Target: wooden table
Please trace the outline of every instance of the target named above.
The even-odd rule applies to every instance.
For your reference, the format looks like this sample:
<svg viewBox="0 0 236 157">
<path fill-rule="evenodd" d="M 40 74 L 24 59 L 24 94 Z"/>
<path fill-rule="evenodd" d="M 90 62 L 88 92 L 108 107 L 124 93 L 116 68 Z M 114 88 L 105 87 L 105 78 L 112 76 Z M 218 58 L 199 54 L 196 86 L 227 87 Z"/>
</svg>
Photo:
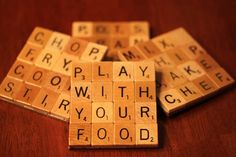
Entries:
<svg viewBox="0 0 236 157">
<path fill-rule="evenodd" d="M 22 1 L 18 0 L 0 0 L 0 82 L 4 78 L 29 35 L 35 26 L 41 26 L 70 34 L 72 21 L 77 20 L 105 20 L 109 21 L 126 20 L 145 20 L 149 21 L 152 29 L 152 36 L 160 34 L 180 26 L 185 27 L 209 52 L 235 79 L 236 77 L 236 63 L 235 58 L 236 49 L 235 45 L 236 37 L 236 14 L 235 16 L 236 2 L 232 0 L 227 1 L 223 0 L 208 1 L 204 0 L 174 0 L 176 1 L 160 0 L 99 0 L 95 1 L 89 0 L 76 0 L 72 1 L 62 0 L 40 0 L 34 1 L 26 0 Z M 158 115 L 160 130 L 160 147 L 156 149 L 118 149 L 84 150 L 68 150 L 68 124 L 41 115 L 15 106 L 0 100 L 0 157 L 15 156 L 31 157 L 36 156 L 42 157 L 49 156 L 63 157 L 68 156 L 117 156 L 121 157 L 142 156 L 189 156 L 193 157 L 208 156 L 236 156 L 236 109 L 235 105 L 236 91 L 234 88 L 219 95 L 173 117 L 167 118 L 159 107 Z"/>
</svg>

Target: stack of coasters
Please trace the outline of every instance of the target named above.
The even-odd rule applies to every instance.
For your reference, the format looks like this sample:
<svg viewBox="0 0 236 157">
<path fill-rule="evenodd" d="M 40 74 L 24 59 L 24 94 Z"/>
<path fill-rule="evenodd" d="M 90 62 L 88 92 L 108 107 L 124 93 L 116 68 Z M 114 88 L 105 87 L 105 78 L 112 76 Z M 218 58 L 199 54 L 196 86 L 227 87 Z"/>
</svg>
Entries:
<svg viewBox="0 0 236 157">
<path fill-rule="evenodd" d="M 69 138 L 69 144 L 70 148 L 78 148 L 85 147 L 89 148 L 106 147 L 110 147 L 115 148 L 120 147 L 124 147 L 128 148 L 133 147 L 156 147 L 158 144 L 157 115 L 156 100 L 155 69 L 153 61 L 147 61 L 143 62 L 96 62 L 92 63 L 86 62 L 75 62 L 73 63 L 71 79 L 71 103 L 70 115 Z"/>
<path fill-rule="evenodd" d="M 119 58 L 124 61 L 129 61 L 152 60 L 155 62 L 155 66 L 158 77 L 157 78 L 157 97 L 159 97 L 160 103 L 165 112 L 169 115 L 185 108 L 197 102 L 209 97 L 231 85 L 235 82 L 234 80 L 199 44 L 191 36 L 187 31 L 182 28 L 179 28 L 154 38 L 149 41 L 137 44 L 134 46 L 118 52 Z"/>
<path fill-rule="evenodd" d="M 73 22 L 72 27 L 72 36 L 77 37 L 88 40 L 89 41 L 108 46 L 108 52 L 105 58 L 107 60 L 118 60 L 118 56 L 117 55 L 116 50 L 118 50 L 132 46 L 137 43 L 141 42 L 146 41 L 149 39 L 149 23 L 145 21 L 141 21 L 121 22 L 98 22 L 86 21 L 88 22 L 76 21 L 78 22 Z"/>
<path fill-rule="evenodd" d="M 24 47 L 18 56 L 15 62 L 9 71 L 7 75 L 1 84 L 0 89 L 0 98 L 26 108 L 51 116 L 63 120 L 68 121 L 69 116 L 70 94 L 70 83 L 71 63 L 78 60 L 89 61 L 101 61 L 108 47 L 68 36 L 68 35 L 46 29 L 40 27 L 36 27 L 28 39 Z"/>
</svg>

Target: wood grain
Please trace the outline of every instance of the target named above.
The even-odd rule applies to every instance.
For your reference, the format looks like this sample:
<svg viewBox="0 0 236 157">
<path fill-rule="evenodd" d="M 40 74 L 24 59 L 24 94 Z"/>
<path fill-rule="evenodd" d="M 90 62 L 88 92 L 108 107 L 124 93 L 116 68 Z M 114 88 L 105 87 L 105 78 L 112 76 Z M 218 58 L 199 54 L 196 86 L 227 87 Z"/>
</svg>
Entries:
<svg viewBox="0 0 236 157">
<path fill-rule="evenodd" d="M 236 2 L 232 0 L 227 1 L 221 0 L 210 1 L 202 0 L 178 0 L 174 1 L 160 0 L 151 0 L 147 1 L 141 0 L 99 0 L 95 1 L 89 0 L 73 0 L 69 1 L 61 0 L 42 0 L 38 1 L 28 0 L 21 1 L 17 0 L 0 0 L 0 82 L 4 78 L 34 27 L 39 25 L 44 27 L 66 33 L 71 33 L 71 25 L 73 21 L 85 20 L 90 21 L 112 21 L 145 20 L 149 21 L 152 29 L 152 36 L 160 34 L 181 26 L 187 29 L 193 36 L 235 79 L 236 77 L 235 47 L 236 35 L 236 18 L 235 14 Z M 212 99 L 206 101 L 186 111 L 180 113 L 170 118 L 165 117 L 160 107 L 158 111 L 160 146 L 158 149 L 118 149 L 78 150 L 68 150 L 68 124 L 12 105 L 4 101 L 0 101 L 0 157 L 10 156 L 25 157 L 68 156 L 111 156 L 115 157 L 138 156 L 161 156 L 159 157 L 179 156 L 183 157 L 188 156 L 194 157 L 205 156 L 236 156 L 236 113 L 235 102 L 236 90 L 233 88 Z"/>
</svg>

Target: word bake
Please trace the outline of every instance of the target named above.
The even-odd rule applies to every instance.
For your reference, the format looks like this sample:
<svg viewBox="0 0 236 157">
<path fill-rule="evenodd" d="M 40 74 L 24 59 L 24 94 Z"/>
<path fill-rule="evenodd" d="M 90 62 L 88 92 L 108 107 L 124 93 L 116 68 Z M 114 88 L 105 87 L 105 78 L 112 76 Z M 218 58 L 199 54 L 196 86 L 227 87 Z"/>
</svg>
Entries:
<svg viewBox="0 0 236 157">
<path fill-rule="evenodd" d="M 185 108 L 214 94 L 231 85 L 235 82 L 233 78 L 202 48 L 183 28 L 179 28 L 154 38 L 149 41 L 138 44 L 134 46 L 118 52 L 119 58 L 124 61 L 154 60 L 155 64 L 156 72 L 158 76 L 157 85 L 157 95 L 158 96 L 162 107 L 167 114 L 173 113 Z"/>
<path fill-rule="evenodd" d="M 82 62 L 77 62 L 72 65 L 71 88 L 71 105 L 70 114 L 69 137 L 69 144 L 70 148 L 77 147 L 88 147 L 92 148 L 97 147 L 132 147 L 145 146 L 154 147 L 158 145 L 157 111 L 156 102 L 155 68 L 153 61 L 147 61 L 143 62 L 98 62 L 94 63 Z"/>
<path fill-rule="evenodd" d="M 72 38 L 68 35 L 46 29 L 40 27 L 36 27 L 30 36 L 7 75 L 0 86 L 0 94 L 1 98 L 18 105 L 60 119 L 68 121 L 69 116 L 70 94 L 70 85 L 71 63 L 78 60 L 91 61 L 100 61 L 103 57 L 106 51 L 106 47 L 101 45 L 84 41 L 76 38 Z"/>
<path fill-rule="evenodd" d="M 108 52 L 105 57 L 105 59 L 110 60 L 118 60 L 118 55 L 117 57 L 116 51 L 133 45 L 139 42 L 146 41 L 149 39 L 149 26 L 148 22 L 144 21 L 122 22 L 83 22 L 79 21 L 81 22 L 73 22 L 72 27 L 72 36 L 79 37 L 85 39 L 89 41 L 108 46 Z"/>
</svg>

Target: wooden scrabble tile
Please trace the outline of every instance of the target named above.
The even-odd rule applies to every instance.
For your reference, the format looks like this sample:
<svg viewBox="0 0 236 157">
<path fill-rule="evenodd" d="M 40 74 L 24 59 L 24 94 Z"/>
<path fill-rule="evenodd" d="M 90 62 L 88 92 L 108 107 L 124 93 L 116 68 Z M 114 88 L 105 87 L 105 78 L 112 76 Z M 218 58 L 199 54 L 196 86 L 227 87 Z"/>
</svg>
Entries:
<svg viewBox="0 0 236 157">
<path fill-rule="evenodd" d="M 149 37 L 145 35 L 140 35 L 142 36 L 138 35 L 133 35 L 129 37 L 129 45 L 132 46 L 138 43 L 141 43 L 149 40 Z"/>
<path fill-rule="evenodd" d="M 105 36 L 101 35 L 97 35 L 92 37 L 88 40 L 90 41 L 94 43 L 95 43 L 109 47 L 110 47 L 110 41 L 111 43 L 110 39 L 112 38 Z"/>
<path fill-rule="evenodd" d="M 114 138 L 113 134 L 114 132 L 114 128 L 113 123 L 93 123 L 92 126 L 92 140 L 91 145 L 94 146 L 110 146 L 114 145 Z"/>
<path fill-rule="evenodd" d="M 145 102 L 156 101 L 156 86 L 154 81 L 146 81 L 148 82 L 140 81 L 136 81 L 135 84 L 135 102 Z"/>
<path fill-rule="evenodd" d="M 135 108 L 134 102 L 126 101 L 115 101 L 114 104 L 114 119 L 115 117 L 114 122 L 117 123 L 122 123 L 120 124 L 127 123 L 134 123 L 135 121 L 135 111 L 134 106 Z"/>
<path fill-rule="evenodd" d="M 155 69 L 154 62 L 152 61 L 141 61 L 139 62 L 135 62 L 134 65 L 134 77 L 135 81 L 155 81 Z"/>
<path fill-rule="evenodd" d="M 101 102 L 112 101 L 112 92 L 113 94 L 112 89 L 113 86 L 112 82 L 93 82 L 92 85 L 92 101 L 95 102 L 93 101 Z"/>
<path fill-rule="evenodd" d="M 19 59 L 30 62 L 30 63 L 34 63 L 34 62 L 40 53 L 41 51 L 41 47 L 30 43 L 26 43 L 22 50 L 21 51 L 18 57 L 18 59 Z"/>
<path fill-rule="evenodd" d="M 151 58 L 161 53 L 161 52 L 155 44 L 150 40 L 151 41 L 142 42 L 137 45 L 137 48 L 141 50 L 142 53 L 149 58 Z"/>
<path fill-rule="evenodd" d="M 93 34 L 96 35 L 106 35 L 110 34 L 111 30 L 110 29 L 110 24 L 107 22 L 95 22 L 93 25 Z"/>
<path fill-rule="evenodd" d="M 119 36 L 127 36 L 127 34 L 130 34 L 130 24 L 126 22 L 112 22 L 110 27 L 111 35 L 112 36 L 116 36 L 114 37 Z"/>
<path fill-rule="evenodd" d="M 224 88 L 230 85 L 234 84 L 235 80 L 222 68 L 217 68 L 211 72 L 208 73 L 208 76 L 216 83 L 218 87 L 223 88 Z"/>
<path fill-rule="evenodd" d="M 144 35 L 149 36 L 149 23 L 145 21 L 133 21 L 135 22 L 130 22 L 130 34 L 135 35 Z"/>
<path fill-rule="evenodd" d="M 49 112 L 53 115 L 66 118 L 67 119 L 69 119 L 69 111 L 71 103 L 70 96 L 70 94 L 65 93 L 61 93 L 56 101 L 56 102 L 53 107 L 51 111 Z"/>
<path fill-rule="evenodd" d="M 171 35 L 165 34 L 158 36 L 154 38 L 151 40 L 161 52 L 162 52 L 175 48 L 176 46 L 173 39 L 169 36 Z"/>
<path fill-rule="evenodd" d="M 69 146 L 77 146 L 81 147 L 86 146 L 90 146 L 91 144 L 91 134 L 92 124 L 80 123 L 82 124 L 73 124 L 73 123 L 69 125 Z"/>
<path fill-rule="evenodd" d="M 136 143 L 136 131 L 135 124 L 123 123 L 125 124 L 114 124 L 115 132 L 115 145 L 120 146 L 135 145 Z"/>
<path fill-rule="evenodd" d="M 35 27 L 35 28 L 28 39 L 27 43 L 35 44 L 39 46 L 44 47 L 47 43 L 53 32 L 50 30 L 43 28 L 39 27 Z"/>
<path fill-rule="evenodd" d="M 64 53 L 65 54 L 63 54 L 60 56 L 55 64 L 52 69 L 57 72 L 59 73 L 63 73 L 62 74 L 70 76 L 72 72 L 71 66 L 72 68 L 72 63 L 76 60 L 75 57 L 75 56 Z"/>
<path fill-rule="evenodd" d="M 170 89 L 162 92 L 160 92 L 159 96 L 160 104 L 167 114 L 170 114 L 184 107 L 187 102 L 180 94 L 176 89 Z"/>
<path fill-rule="evenodd" d="M 184 45 L 180 47 L 181 51 L 183 51 L 189 58 L 194 59 L 195 59 L 200 56 L 206 54 L 206 52 L 197 42 L 193 41 L 188 43 L 187 43 Z"/>
<path fill-rule="evenodd" d="M 192 80 L 197 78 L 198 77 L 205 75 L 206 73 L 199 65 L 197 62 L 193 61 L 189 61 L 185 63 L 178 66 L 177 67 L 184 75 L 188 80 Z"/>
<path fill-rule="evenodd" d="M 25 80 L 28 84 L 29 83 L 39 86 L 42 86 L 45 81 L 46 81 L 48 73 L 50 72 L 46 69 L 35 66 L 32 66 L 31 71 L 30 69 L 29 73 L 27 73 L 27 76 Z"/>
<path fill-rule="evenodd" d="M 197 58 L 194 60 L 207 72 L 209 72 L 215 69 L 220 67 L 220 66 L 210 55 L 206 54 L 202 55 L 201 55 Z"/>
<path fill-rule="evenodd" d="M 92 81 L 112 81 L 113 79 L 113 62 L 96 62 L 92 64 Z"/>
<path fill-rule="evenodd" d="M 135 96 L 134 91 L 135 90 L 134 87 L 134 83 L 131 81 L 123 81 L 119 82 L 113 82 L 113 101 L 133 101 L 135 100 L 134 97 Z"/>
<path fill-rule="evenodd" d="M 117 53 L 120 59 L 124 61 L 138 61 L 142 60 L 146 58 L 142 52 L 135 47 L 130 47 L 132 48 L 127 48 L 123 50 L 118 51 Z"/>
<path fill-rule="evenodd" d="M 186 83 L 175 88 L 177 89 L 177 90 L 184 99 L 188 102 L 195 101 L 202 97 L 203 95 L 200 91 L 197 86 L 193 85 L 195 84 L 191 82 L 187 83 Z"/>
<path fill-rule="evenodd" d="M 118 50 L 129 47 L 130 46 L 129 43 L 129 39 L 126 37 L 114 37 L 109 40 L 111 40 L 110 45 L 110 49 L 114 50 Z M 107 55 L 109 56 L 109 51 Z"/>
<path fill-rule="evenodd" d="M 47 69 L 51 69 L 57 61 L 60 56 L 60 53 L 54 52 L 50 50 L 43 49 L 37 58 L 35 62 L 35 66 L 36 65 L 43 68 Z"/>
<path fill-rule="evenodd" d="M 169 50 L 165 53 L 167 53 L 167 55 L 174 63 L 176 65 L 182 64 L 190 60 L 190 58 L 178 48 L 176 48 L 174 49 Z"/>
<path fill-rule="evenodd" d="M 72 73 L 71 78 L 72 82 L 75 81 L 91 81 L 92 79 L 92 66 L 90 62 L 75 62 L 77 63 L 73 63 L 72 66 Z"/>
<path fill-rule="evenodd" d="M 50 112 L 56 102 L 58 98 L 59 94 L 52 90 L 44 88 L 43 87 L 37 95 L 32 104 L 32 106 L 40 110 L 47 112 L 47 113 Z"/>
<path fill-rule="evenodd" d="M 204 75 L 192 81 L 198 88 L 204 96 L 209 94 L 213 93 L 218 90 L 218 88 L 216 84 L 206 75 Z"/>
<path fill-rule="evenodd" d="M 23 80 L 27 77 L 27 73 L 31 70 L 32 64 L 30 64 L 26 62 L 24 62 L 20 60 L 16 60 L 14 64 L 12 66 L 8 73 L 9 76 L 19 79 Z"/>
<path fill-rule="evenodd" d="M 71 91 L 71 96 L 72 98 L 76 98 L 76 101 L 81 102 L 90 102 L 92 101 L 92 97 L 91 82 L 73 82 L 71 88 L 72 86 Z"/>
<path fill-rule="evenodd" d="M 41 89 L 37 86 L 31 84 L 25 83 L 24 82 L 16 94 L 16 101 L 24 104 L 27 105 L 31 106 L 33 102 L 40 90 Z"/>
<path fill-rule="evenodd" d="M 70 123 L 91 123 L 92 121 L 92 106 L 91 102 L 79 102 L 75 100 L 77 99 L 71 98 L 70 115 Z"/>
<path fill-rule="evenodd" d="M 0 96 L 11 100 L 15 98 L 16 96 L 16 95 L 20 89 L 21 85 L 22 87 L 23 81 L 21 80 L 15 79 L 11 77 L 7 76 L 6 76 L 2 82 L 0 86 Z"/>
<path fill-rule="evenodd" d="M 79 38 L 74 37 L 70 38 L 70 39 L 64 50 L 66 52 L 71 55 L 75 55 L 76 57 L 80 57 L 82 53 L 83 53 L 86 48 L 88 44 L 88 42 L 84 40 L 82 40 Z"/>
<path fill-rule="evenodd" d="M 79 37 L 87 37 L 92 36 L 93 32 L 93 23 L 91 22 L 73 22 L 72 27 L 72 36 Z"/>
<path fill-rule="evenodd" d="M 105 46 L 93 43 L 90 42 L 90 44 L 89 42 L 85 50 L 81 56 L 80 55 L 80 60 L 85 61 L 101 61 L 105 54 L 107 50 L 107 47 Z"/>
<path fill-rule="evenodd" d="M 49 50 L 55 53 L 59 53 L 62 52 L 69 41 L 70 37 L 71 36 L 61 33 L 57 32 L 53 32 L 46 46 L 45 45 L 45 49 Z"/>
<path fill-rule="evenodd" d="M 137 146 L 158 146 L 158 124 L 152 123 L 154 124 L 150 124 L 148 123 L 146 124 L 136 124 L 136 142 Z"/>
<path fill-rule="evenodd" d="M 136 102 L 135 105 L 135 122 L 138 123 L 157 123 L 157 106 L 156 102 Z"/>
<path fill-rule="evenodd" d="M 162 76 L 161 76 L 163 80 L 166 80 L 170 86 L 175 87 L 182 84 L 186 83 L 188 80 L 179 69 L 175 68 L 168 68 L 164 70 L 163 71 Z"/>
<path fill-rule="evenodd" d="M 158 69 L 166 68 L 170 68 L 175 66 L 174 62 L 172 61 L 166 53 L 162 53 L 160 54 L 155 56 L 153 59 L 155 63 L 155 68 Z"/>
<path fill-rule="evenodd" d="M 134 76 L 133 63 L 131 62 L 113 62 L 113 81 L 132 81 L 134 80 Z"/>
<path fill-rule="evenodd" d="M 114 119 L 113 108 L 114 108 L 113 106 L 113 102 L 93 102 L 92 105 L 92 123 L 112 123 Z"/>
<path fill-rule="evenodd" d="M 61 92 L 62 91 L 64 86 L 66 85 L 67 81 L 69 78 L 66 76 L 62 74 L 54 72 L 50 71 L 52 72 L 48 72 L 48 73 L 45 80 L 43 84 L 43 88 L 44 87 L 57 92 Z"/>
</svg>

